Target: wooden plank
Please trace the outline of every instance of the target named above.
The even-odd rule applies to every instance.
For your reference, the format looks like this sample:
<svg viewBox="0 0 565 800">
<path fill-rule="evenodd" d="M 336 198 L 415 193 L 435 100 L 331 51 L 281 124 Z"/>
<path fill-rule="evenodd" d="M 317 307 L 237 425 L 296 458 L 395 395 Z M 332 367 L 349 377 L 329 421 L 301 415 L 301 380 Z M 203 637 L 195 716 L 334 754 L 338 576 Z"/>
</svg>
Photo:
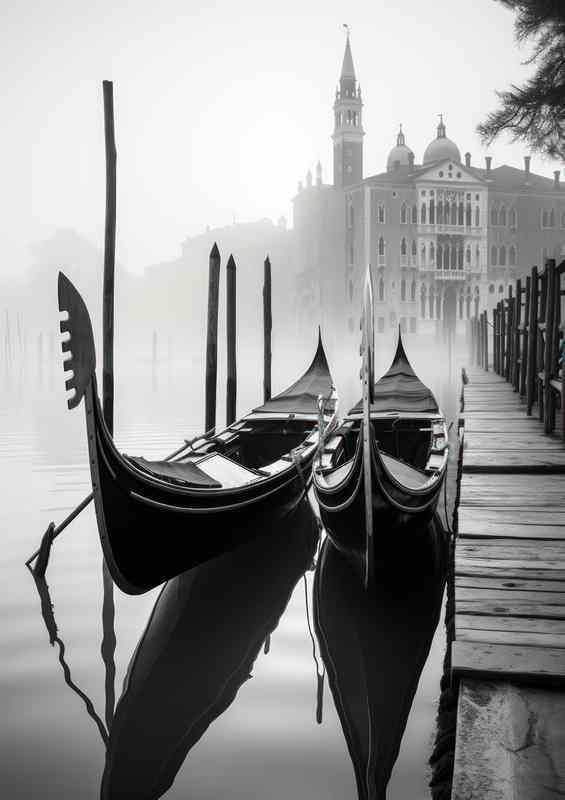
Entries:
<svg viewBox="0 0 565 800">
<path fill-rule="evenodd" d="M 458 587 L 456 593 L 456 602 L 463 601 L 477 602 L 488 601 L 494 601 L 508 604 L 517 603 L 553 605 L 561 605 L 565 607 L 565 593 L 561 591 L 538 591 L 534 593 L 525 589 L 490 589 L 474 587 Z"/>
<path fill-rule="evenodd" d="M 508 630 L 471 630 L 460 628 L 457 633 L 457 641 L 466 642 L 488 643 L 505 645 L 532 646 L 547 648 L 560 648 L 565 649 L 565 634 L 551 634 L 536 632 L 523 632 Z"/>
<path fill-rule="evenodd" d="M 508 682 L 495 683 L 463 679 L 460 686 L 457 715 L 456 746 L 451 800 L 541 800 L 545 798 L 556 798 L 565 794 L 565 693 L 540 687 L 519 686 Z"/>
<path fill-rule="evenodd" d="M 523 647 L 515 645 L 497 645 L 455 641 L 452 646 L 452 673 L 459 677 L 486 678 L 499 680 L 506 677 L 516 680 L 524 680 L 530 683 L 546 683 L 565 685 L 565 650 L 559 648 Z"/>
<path fill-rule="evenodd" d="M 478 576 L 456 575 L 455 580 L 456 593 L 459 588 L 464 587 L 483 589 L 505 589 L 510 588 L 520 590 L 520 589 L 527 590 L 531 592 L 565 592 L 565 581 L 539 580 L 535 580 L 527 578 L 519 579 L 509 579 L 502 577 L 484 577 Z"/>
<path fill-rule="evenodd" d="M 530 526 L 535 526 L 539 524 L 555 526 L 565 526 L 565 510 L 562 506 L 546 507 L 540 508 L 523 506 L 518 509 L 504 509 L 493 507 L 474 508 L 460 507 L 458 514 L 459 529 L 465 528 L 469 525 L 489 523 Z"/>
<path fill-rule="evenodd" d="M 552 450 L 560 453 L 564 452 L 563 446 L 557 438 L 547 437 L 542 434 L 529 433 L 525 431 L 506 435 L 502 433 L 476 432 L 466 434 L 463 430 L 464 442 L 464 453 L 471 451 L 514 450 L 530 450 L 537 451 L 541 449 L 545 451 Z"/>
<path fill-rule="evenodd" d="M 477 473 L 464 473 L 461 478 L 460 487 L 460 504 L 464 506 L 486 506 L 519 508 L 521 504 L 528 506 L 562 506 L 565 501 L 565 480 L 562 475 L 548 475 L 540 476 L 519 474 L 515 475 L 505 474 L 494 475 Z"/>
<path fill-rule="evenodd" d="M 518 570 L 526 570 L 530 569 L 535 570 L 551 571 L 555 572 L 560 571 L 565 574 L 565 566 L 563 561 L 557 562 L 550 560 L 538 559 L 535 563 L 529 558 L 519 559 L 471 558 L 456 554 L 456 573 L 469 567 L 488 568 L 501 571 L 502 574 L 508 575 L 509 571 Z"/>
<path fill-rule="evenodd" d="M 506 538 L 515 540 L 528 539 L 551 541 L 565 540 L 565 527 L 555 525 L 525 525 L 506 523 L 490 523 L 477 522 L 473 523 L 458 524 L 458 539 L 480 539 L 486 541 L 495 540 L 499 538 Z"/>
<path fill-rule="evenodd" d="M 522 632 L 538 632 L 548 634 L 565 634 L 565 620 L 557 619 L 546 619 L 521 617 L 493 616 L 466 614 L 457 614 L 455 619 L 456 631 L 460 629 L 495 630 L 508 630 Z"/>
<path fill-rule="evenodd" d="M 489 615 L 498 616 L 540 618 L 553 619 L 565 619 L 565 606 L 522 602 L 510 602 L 489 600 L 479 601 L 474 601 L 462 600 L 456 599 L 456 612 L 460 614 Z"/>
<path fill-rule="evenodd" d="M 542 441 L 545 439 L 542 426 L 540 422 L 527 417 L 510 419 L 503 415 L 496 418 L 490 417 L 484 419 L 469 415 L 465 420 L 465 434 L 472 432 L 511 432 L 520 433 L 521 431 L 539 433 Z"/>
<path fill-rule="evenodd" d="M 470 542 L 466 540 L 458 540 L 456 547 L 456 556 L 463 558 L 474 558 L 504 560 L 531 560 L 534 567 L 534 561 L 547 560 L 563 562 L 565 565 L 565 543 L 560 541 L 548 542 L 541 545 L 537 542 L 530 543 L 527 541 L 513 542 L 509 544 L 501 544 L 506 540 L 498 540 L 483 542 Z"/>
<path fill-rule="evenodd" d="M 565 474 L 565 451 L 549 449 L 535 451 L 530 449 L 510 450 L 493 449 L 491 450 L 473 450 L 465 453 L 463 461 L 463 471 L 469 473 L 497 473 L 501 472 L 547 474 Z"/>
<path fill-rule="evenodd" d="M 467 420 L 473 421 L 490 420 L 496 421 L 500 419 L 500 415 L 495 411 L 469 411 L 467 409 L 459 412 L 460 420 L 466 421 Z M 505 414 L 504 417 L 507 420 L 535 422 L 539 425 L 541 424 L 537 418 L 527 416 L 525 410 L 525 409 Z"/>
<path fill-rule="evenodd" d="M 479 576 L 507 580 L 514 579 L 518 580 L 565 581 L 565 570 L 561 569 L 540 567 L 540 562 L 537 563 L 535 569 L 531 567 L 531 562 L 497 562 L 487 559 L 459 559 L 456 563 L 456 576 Z"/>
</svg>

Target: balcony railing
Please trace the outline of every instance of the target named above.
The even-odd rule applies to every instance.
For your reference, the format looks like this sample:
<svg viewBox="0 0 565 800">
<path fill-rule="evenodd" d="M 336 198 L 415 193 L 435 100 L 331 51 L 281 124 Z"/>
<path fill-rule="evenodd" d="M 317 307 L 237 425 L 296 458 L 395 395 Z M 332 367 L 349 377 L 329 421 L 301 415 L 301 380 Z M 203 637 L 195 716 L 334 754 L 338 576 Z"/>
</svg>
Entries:
<svg viewBox="0 0 565 800">
<path fill-rule="evenodd" d="M 435 234 L 439 233 L 456 234 L 471 236 L 480 236 L 484 234 L 484 230 L 483 227 L 445 224 L 427 224 L 418 224 L 418 233 L 423 234 Z"/>
</svg>

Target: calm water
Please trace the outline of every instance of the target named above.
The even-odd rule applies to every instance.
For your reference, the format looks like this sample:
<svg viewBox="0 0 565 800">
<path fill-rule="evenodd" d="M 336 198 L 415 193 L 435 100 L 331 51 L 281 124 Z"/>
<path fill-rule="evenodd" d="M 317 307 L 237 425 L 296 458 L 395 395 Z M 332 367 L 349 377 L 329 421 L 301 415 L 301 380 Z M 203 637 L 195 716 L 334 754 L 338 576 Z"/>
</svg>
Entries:
<svg viewBox="0 0 565 800">
<path fill-rule="evenodd" d="M 316 723 L 318 645 L 314 651 L 306 613 L 306 595 L 312 624 L 314 539 L 304 520 L 285 540 L 275 531 L 269 548 L 263 543 L 242 554 L 226 557 L 171 582 L 160 598 L 158 590 L 136 598 L 115 591 L 115 682 L 112 678 L 110 635 L 101 654 L 104 598 L 101 555 L 92 506 L 87 509 L 55 543 L 42 596 L 24 565 L 50 520 L 60 521 L 90 490 L 82 409 L 67 412 L 60 370 L 40 372 L 30 366 L 28 373 L 6 376 L 0 400 L 0 439 L 3 498 L 0 510 L 3 534 L 2 569 L 2 795 L 11 798 L 98 798 L 106 759 L 105 728 L 110 720 L 111 765 L 116 797 L 145 797 L 154 763 L 168 757 L 171 776 L 179 769 L 166 797 L 205 800 L 215 798 L 357 798 L 354 769 L 328 682 L 324 681 L 323 724 Z M 362 616 L 369 645 L 357 651 L 338 627 L 327 634 L 336 660 L 364 663 L 367 675 L 380 677 L 370 688 L 375 707 L 398 694 L 399 714 L 390 721 L 391 738 L 395 737 L 414 668 L 403 669 L 421 651 L 398 648 L 397 630 L 410 630 L 421 596 L 408 588 L 411 572 L 392 569 L 377 607 L 367 610 L 353 587 L 343 594 L 346 579 L 329 570 L 324 578 L 322 603 L 337 603 L 344 631 Z M 181 438 L 199 431 L 201 395 L 193 402 L 187 370 L 175 381 L 165 369 L 154 379 L 148 373 L 117 387 L 115 436 L 122 451 L 157 457 L 174 450 Z M 428 798 L 428 759 L 431 752 L 445 640 L 443 617 L 437 626 L 408 718 L 387 796 L 397 800 Z M 128 666 L 156 606 L 136 657 L 128 691 L 112 729 L 111 685 L 119 700 Z M 455 412 L 455 392 L 438 391 L 449 420 Z M 239 409 L 244 410 L 258 400 L 258 389 L 240 392 Z M 276 625 L 267 655 L 261 645 L 266 632 Z M 120 779 L 128 769 L 138 774 L 138 782 Z M 453 495 L 455 468 L 452 462 L 448 495 Z M 355 703 L 356 676 L 347 677 Z M 190 735 L 183 729 L 184 719 L 191 721 Z M 394 675 L 406 672 L 405 686 Z"/>
</svg>

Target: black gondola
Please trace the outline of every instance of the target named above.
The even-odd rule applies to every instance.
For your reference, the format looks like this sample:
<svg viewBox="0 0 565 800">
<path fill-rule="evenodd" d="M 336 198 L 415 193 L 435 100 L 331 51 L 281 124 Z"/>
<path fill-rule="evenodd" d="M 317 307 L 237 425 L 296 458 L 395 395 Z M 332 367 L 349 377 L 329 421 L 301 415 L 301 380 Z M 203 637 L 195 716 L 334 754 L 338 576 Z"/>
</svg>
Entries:
<svg viewBox="0 0 565 800">
<path fill-rule="evenodd" d="M 102 800 L 122 799 L 155 800 L 170 788 L 187 755 L 209 727 L 233 702 L 240 688 L 251 676 L 253 666 L 267 635 L 275 630 L 298 581 L 312 563 L 319 535 L 306 500 L 283 523 L 269 529 L 269 538 L 258 538 L 237 549 L 172 579 L 161 591 L 129 666 L 122 695 L 111 727 L 101 791 Z"/>
<path fill-rule="evenodd" d="M 447 538 L 436 516 L 420 533 L 401 572 L 383 568 L 375 581 L 374 592 L 367 593 L 360 584 L 357 573 L 347 559 L 326 539 L 317 565 L 314 586 L 314 623 L 332 693 L 354 769 L 359 800 L 385 800 L 387 786 L 397 757 L 422 670 L 426 662 L 440 615 L 447 563 Z M 392 537 L 387 537 L 384 545 L 392 559 L 401 559 L 405 553 L 405 545 Z M 421 758 L 424 766 L 428 755 L 423 744 Z"/>
<path fill-rule="evenodd" d="M 58 286 L 60 311 L 68 313 L 68 319 L 61 322 L 61 332 L 71 334 L 61 347 L 72 355 L 63 364 L 74 373 L 65 386 L 76 391 L 67 403 L 70 409 L 78 405 L 84 396 L 91 476 L 99 533 L 106 561 L 115 583 L 126 593 L 139 594 L 190 568 L 245 542 L 254 531 L 289 514 L 304 494 L 318 442 L 318 396 L 328 399 L 323 422 L 329 432 L 335 424 L 332 380 L 320 336 L 313 361 L 303 376 L 285 391 L 217 434 L 212 431 L 188 442 L 169 458 L 158 462 L 120 454 L 104 421 L 97 389 L 95 369 L 95 350 L 91 323 L 85 303 L 71 282 L 60 272 Z"/>
<path fill-rule="evenodd" d="M 397 528 L 415 525 L 421 527 L 431 519 L 435 511 L 446 472 L 448 455 L 448 436 L 444 418 L 432 393 L 417 377 L 406 356 L 399 329 L 396 353 L 389 371 L 375 383 L 373 376 L 373 358 L 372 293 L 369 275 L 366 283 L 363 316 L 362 372 L 363 397 L 350 411 L 333 434 L 325 439 L 323 450 L 314 463 L 314 487 L 324 525 L 336 547 L 365 560 L 366 578 L 374 563 L 374 541 L 377 527 Z"/>
</svg>

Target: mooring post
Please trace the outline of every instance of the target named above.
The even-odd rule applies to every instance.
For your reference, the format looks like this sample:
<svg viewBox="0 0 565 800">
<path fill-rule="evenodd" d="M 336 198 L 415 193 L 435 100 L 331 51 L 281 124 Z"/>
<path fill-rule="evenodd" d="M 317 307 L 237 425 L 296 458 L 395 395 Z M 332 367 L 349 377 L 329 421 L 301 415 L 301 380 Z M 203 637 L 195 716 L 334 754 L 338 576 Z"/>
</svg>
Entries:
<svg viewBox="0 0 565 800">
<path fill-rule="evenodd" d="M 500 374 L 503 378 L 505 374 L 506 354 L 506 322 L 507 318 L 506 313 L 507 311 L 506 306 L 506 302 L 503 298 L 500 302 L 501 311 L 500 352 L 501 371 Z"/>
<path fill-rule="evenodd" d="M 227 374 L 226 397 L 226 425 L 232 424 L 236 418 L 237 374 L 236 361 L 236 266 L 233 255 L 229 256 L 226 269 L 226 323 L 227 345 Z"/>
<path fill-rule="evenodd" d="M 208 313 L 207 324 L 206 365 L 205 390 L 205 431 L 215 430 L 216 420 L 217 365 L 218 333 L 219 282 L 220 278 L 220 255 L 216 242 L 214 244 L 209 257 Z"/>
<path fill-rule="evenodd" d="M 521 279 L 517 279 L 516 284 L 516 294 L 514 322 L 513 360 L 513 387 L 515 392 L 519 391 L 520 382 L 521 360 L 521 346 L 522 324 L 522 296 L 523 292 Z"/>
<path fill-rule="evenodd" d="M 492 339 L 493 343 L 492 348 L 492 356 L 493 370 L 496 374 L 497 370 L 496 351 L 497 329 L 497 312 L 496 307 L 493 307 L 492 312 Z"/>
<path fill-rule="evenodd" d="M 538 403 L 538 417 L 541 422 L 544 418 L 544 400 L 545 400 L 542 382 L 539 377 L 544 368 L 544 337 L 542 333 L 547 321 L 547 292 L 548 270 L 546 260 L 544 268 L 539 277 L 539 313 L 537 329 L 537 343 L 535 379 L 536 383 L 536 392 Z"/>
<path fill-rule="evenodd" d="M 514 302 L 512 285 L 509 285 L 508 290 L 508 314 L 506 332 L 506 338 L 505 347 L 506 351 L 505 376 L 507 382 L 511 380 L 512 347 L 513 320 L 514 316 Z"/>
<path fill-rule="evenodd" d="M 271 263 L 268 255 L 264 262 L 263 308 L 264 346 L 264 370 L 263 389 L 264 403 L 271 399 L 271 389 L 272 343 L 271 339 L 272 335 L 272 303 L 271 290 Z"/>
<path fill-rule="evenodd" d="M 489 342 L 488 329 L 488 312 L 485 310 L 483 315 L 484 319 L 484 367 L 487 372 L 489 368 L 489 359 L 488 355 L 489 351 L 488 340 Z"/>
</svg>

